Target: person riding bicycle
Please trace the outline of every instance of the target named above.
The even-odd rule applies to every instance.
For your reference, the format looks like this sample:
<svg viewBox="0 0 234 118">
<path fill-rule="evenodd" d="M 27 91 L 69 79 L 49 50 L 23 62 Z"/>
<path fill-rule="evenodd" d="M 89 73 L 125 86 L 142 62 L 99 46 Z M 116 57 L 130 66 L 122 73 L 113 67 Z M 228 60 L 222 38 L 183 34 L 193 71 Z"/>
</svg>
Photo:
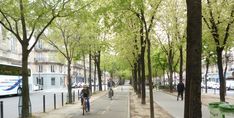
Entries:
<svg viewBox="0 0 234 118">
<path fill-rule="evenodd" d="M 114 94 L 114 90 L 113 92 L 112 86 L 116 85 L 115 84 L 111 79 L 109 79 L 107 84 L 109 92 L 110 90 L 112 94 L 113 95 L 109 95 L 109 97 L 113 96 Z"/>
<path fill-rule="evenodd" d="M 88 101 L 87 102 L 88 111 L 90 111 L 90 101 L 89 103 L 90 94 L 88 85 L 84 84 L 83 87 L 83 89 L 81 91 L 81 99 L 82 97 L 81 101 L 81 105 L 83 105 L 83 100 L 84 98 Z"/>
</svg>

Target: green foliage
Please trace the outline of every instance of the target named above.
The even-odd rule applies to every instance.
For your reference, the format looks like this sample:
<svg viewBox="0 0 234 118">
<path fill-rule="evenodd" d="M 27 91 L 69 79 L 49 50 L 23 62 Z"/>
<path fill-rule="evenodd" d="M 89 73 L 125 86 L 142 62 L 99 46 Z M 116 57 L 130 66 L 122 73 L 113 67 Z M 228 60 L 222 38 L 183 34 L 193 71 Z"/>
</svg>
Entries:
<svg viewBox="0 0 234 118">
<path fill-rule="evenodd" d="M 131 71 L 129 67 L 129 65 L 126 59 L 123 58 L 119 56 L 112 54 L 108 53 L 104 53 L 102 56 L 101 61 L 101 66 L 103 69 L 103 70 L 107 71 L 113 75 L 113 76 L 128 77 L 131 75 Z"/>
<path fill-rule="evenodd" d="M 156 49 L 155 49 L 152 55 L 152 68 L 153 72 L 152 70 L 153 74 L 155 74 L 157 76 L 162 76 L 164 74 L 163 71 L 163 70 L 167 70 L 168 65 L 167 60 L 167 58 L 164 52 L 160 50 L 160 48 Z"/>
<path fill-rule="evenodd" d="M 54 17 L 58 17 L 66 15 L 63 13 L 69 13 L 69 11 L 62 12 L 66 9 L 67 11 L 67 5 L 68 1 L 67 0 L 63 1 L 57 1 L 39 0 L 35 0 L 31 1 L 27 0 L 22 0 L 23 9 L 22 13 L 23 13 L 21 17 L 20 3 L 19 1 L 11 0 L 1 0 L 0 3 L 0 8 L 1 16 L 0 14 L 1 19 L 1 23 L 5 28 L 9 30 L 19 39 L 20 38 L 15 35 L 17 35 L 21 36 L 21 40 L 23 40 L 22 35 L 23 32 L 21 26 L 22 28 L 22 23 L 20 22 L 24 21 L 26 25 L 26 30 L 28 33 L 26 34 L 33 34 L 37 37 L 46 26 Z M 31 35 L 28 35 L 27 39 L 31 40 Z"/>
<path fill-rule="evenodd" d="M 202 40 L 211 40 L 215 41 L 213 39 L 216 33 L 217 33 L 218 36 L 217 39 L 219 43 L 216 42 L 215 45 L 222 47 L 228 48 L 233 46 L 234 34 L 234 29 L 233 25 L 234 19 L 234 9 L 234 5 L 233 0 L 224 0 L 226 1 L 218 0 L 214 0 L 216 1 L 210 0 L 203 0 L 203 7 L 202 11 L 203 17 L 203 22 L 205 25 L 204 29 L 206 30 L 204 31 L 210 34 L 210 38 L 206 38 Z M 227 42 L 224 41 L 226 36 L 227 36 L 227 32 L 228 33 L 228 37 Z M 230 24 L 229 29 L 228 28 L 227 30 L 228 24 Z M 214 28 L 215 26 L 217 29 L 216 31 Z M 211 41 L 206 41 L 209 42 L 213 42 Z M 210 47 L 213 48 L 213 47 L 214 46 Z M 228 32 L 227 31 L 228 30 Z"/>
</svg>

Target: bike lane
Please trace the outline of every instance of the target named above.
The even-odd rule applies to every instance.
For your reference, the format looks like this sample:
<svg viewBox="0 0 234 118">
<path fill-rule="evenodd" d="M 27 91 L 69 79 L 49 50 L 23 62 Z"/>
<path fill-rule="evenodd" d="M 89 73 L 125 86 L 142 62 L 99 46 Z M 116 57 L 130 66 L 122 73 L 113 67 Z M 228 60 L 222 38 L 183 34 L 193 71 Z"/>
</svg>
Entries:
<svg viewBox="0 0 234 118">
<path fill-rule="evenodd" d="M 156 93 L 155 91 L 155 97 L 154 95 L 155 102 L 170 114 L 175 118 L 183 118 L 184 114 L 184 101 L 178 100 L 180 101 L 177 101 L 177 97 L 172 95 L 170 95 L 161 91 L 157 91 Z M 202 106 L 202 118 L 209 118 L 210 116 L 209 111 L 207 106 L 203 105 Z"/>
<path fill-rule="evenodd" d="M 70 118 L 79 118 L 83 117 L 88 118 L 128 118 L 128 108 L 129 102 L 128 104 L 129 87 L 127 86 L 123 86 L 123 88 L 121 87 L 117 87 L 119 88 L 114 89 L 114 95 L 111 101 L 109 97 L 108 99 L 108 94 L 105 95 L 95 100 L 91 103 L 91 107 L 90 112 L 86 112 L 84 116 L 82 114 L 82 107 L 80 106 L 79 112 L 78 112 L 74 114 L 70 115 Z"/>
</svg>

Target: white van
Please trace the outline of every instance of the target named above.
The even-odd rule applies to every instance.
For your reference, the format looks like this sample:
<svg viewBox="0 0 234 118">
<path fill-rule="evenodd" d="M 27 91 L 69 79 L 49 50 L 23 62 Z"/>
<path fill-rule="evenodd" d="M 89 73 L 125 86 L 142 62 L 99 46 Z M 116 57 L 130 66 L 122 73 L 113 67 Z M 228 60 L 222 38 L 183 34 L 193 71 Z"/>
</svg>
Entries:
<svg viewBox="0 0 234 118">
<path fill-rule="evenodd" d="M 232 90 L 230 89 L 234 90 L 234 78 L 226 78 L 226 86 L 227 90 Z"/>
</svg>

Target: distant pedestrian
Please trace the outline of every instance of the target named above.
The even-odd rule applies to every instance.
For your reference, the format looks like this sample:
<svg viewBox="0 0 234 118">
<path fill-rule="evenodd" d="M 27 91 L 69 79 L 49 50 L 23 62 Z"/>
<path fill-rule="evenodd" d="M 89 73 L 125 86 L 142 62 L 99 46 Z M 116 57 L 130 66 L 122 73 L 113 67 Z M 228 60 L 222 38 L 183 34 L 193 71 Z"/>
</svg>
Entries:
<svg viewBox="0 0 234 118">
<path fill-rule="evenodd" d="M 178 101 L 180 96 L 181 96 L 181 100 L 183 100 L 183 96 L 184 88 L 184 84 L 181 80 L 177 85 L 177 93 L 178 91 L 177 101 Z"/>
</svg>

